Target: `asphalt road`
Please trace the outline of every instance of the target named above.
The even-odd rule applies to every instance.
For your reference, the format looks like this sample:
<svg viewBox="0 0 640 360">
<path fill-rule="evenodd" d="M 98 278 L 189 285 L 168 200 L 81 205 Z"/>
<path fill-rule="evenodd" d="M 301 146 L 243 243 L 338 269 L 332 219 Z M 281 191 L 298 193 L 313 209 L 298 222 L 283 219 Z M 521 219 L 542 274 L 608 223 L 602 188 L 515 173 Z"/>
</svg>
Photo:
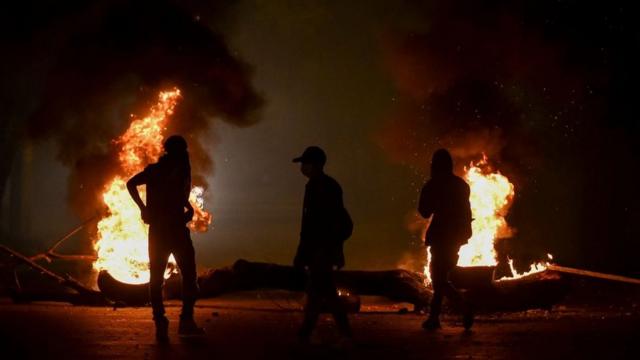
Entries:
<svg viewBox="0 0 640 360">
<path fill-rule="evenodd" d="M 206 338 L 185 342 L 177 337 L 178 302 L 171 302 L 168 308 L 171 342 L 168 346 L 155 344 L 149 308 L 130 308 L 118 309 L 76 306 L 55 303 L 13 304 L 7 299 L 0 299 L 0 359 L 38 358 L 43 359 L 110 359 L 114 358 L 139 359 L 290 359 L 327 359 L 331 358 L 378 359 L 544 359 L 640 359 L 640 308 L 598 308 L 559 305 L 551 312 L 537 311 L 479 316 L 472 331 L 466 334 L 453 316 L 445 316 L 442 331 L 426 332 L 420 328 L 424 315 L 398 312 L 405 305 L 384 303 L 373 299 L 365 299 L 364 312 L 350 316 L 356 337 L 352 343 L 341 341 L 330 317 L 323 318 L 310 344 L 298 344 L 295 333 L 302 316 L 297 299 L 278 293 L 247 293 L 229 297 L 199 301 L 195 318 L 207 331 Z"/>
</svg>

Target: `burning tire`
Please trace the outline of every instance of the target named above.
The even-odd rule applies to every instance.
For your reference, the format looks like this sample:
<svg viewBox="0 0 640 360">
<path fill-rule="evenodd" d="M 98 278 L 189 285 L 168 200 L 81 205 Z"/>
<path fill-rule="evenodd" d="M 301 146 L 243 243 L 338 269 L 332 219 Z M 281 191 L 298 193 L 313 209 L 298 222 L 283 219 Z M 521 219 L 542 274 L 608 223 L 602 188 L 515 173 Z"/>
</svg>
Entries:
<svg viewBox="0 0 640 360">
<path fill-rule="evenodd" d="M 98 274 L 97 285 L 100 290 L 105 297 L 112 301 L 130 306 L 146 306 L 149 302 L 149 296 L 148 283 L 140 284 L 129 284 L 121 282 L 112 277 L 107 271 L 103 270 Z"/>
</svg>

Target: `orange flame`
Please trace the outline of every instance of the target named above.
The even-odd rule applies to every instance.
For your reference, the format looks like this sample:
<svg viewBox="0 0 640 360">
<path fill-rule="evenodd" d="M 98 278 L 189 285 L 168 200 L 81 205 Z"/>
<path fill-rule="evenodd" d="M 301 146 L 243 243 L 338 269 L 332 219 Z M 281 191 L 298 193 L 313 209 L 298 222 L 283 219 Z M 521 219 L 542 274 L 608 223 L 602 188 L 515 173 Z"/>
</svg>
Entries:
<svg viewBox="0 0 640 360">
<path fill-rule="evenodd" d="M 424 267 L 424 273 L 425 277 L 424 280 L 424 284 L 425 286 L 429 286 L 432 282 L 430 270 L 429 268 L 432 257 L 430 246 L 428 246 L 426 250 L 427 252 L 427 256 L 426 263 Z"/>
<path fill-rule="evenodd" d="M 485 155 L 483 159 L 476 164 L 472 162 L 465 172 L 464 177 L 470 187 L 470 202 L 473 220 L 472 225 L 472 236 L 465 245 L 461 246 L 459 254 L 458 266 L 493 266 L 497 264 L 494 246 L 494 240 L 500 238 L 507 238 L 513 234 L 506 221 L 505 217 L 512 202 L 514 194 L 514 186 L 507 177 L 497 172 L 491 172 Z"/>
<path fill-rule="evenodd" d="M 120 147 L 118 158 L 122 171 L 107 185 L 103 194 L 103 200 L 110 213 L 98 223 L 97 239 L 94 246 L 98 256 L 93 265 L 96 270 L 107 270 L 113 277 L 122 282 L 136 284 L 149 282 L 149 262 L 147 245 L 148 233 L 148 226 L 142 221 L 139 210 L 127 191 L 126 184 L 127 179 L 139 172 L 149 163 L 157 161 L 163 151 L 162 144 L 167 123 L 181 97 L 180 89 L 175 88 L 171 90 L 160 92 L 157 103 L 151 107 L 148 115 L 140 119 L 134 119 L 127 130 L 114 142 Z M 201 187 L 193 187 L 190 196 L 190 202 L 194 205 L 195 215 L 189 226 L 192 230 L 206 231 L 211 221 L 211 214 L 205 211 L 203 199 L 204 192 Z M 175 260 L 171 255 L 169 269 L 175 268 Z M 141 189 L 140 194 L 144 200 L 146 196 L 146 189 Z M 171 270 L 168 270 L 166 276 L 170 276 Z"/>
<path fill-rule="evenodd" d="M 206 232 L 208 229 L 212 221 L 212 215 L 204 209 L 204 189 L 199 186 L 194 186 L 191 190 L 189 197 L 189 201 L 192 205 L 194 209 L 194 216 L 191 222 L 188 223 L 188 227 L 195 232 Z"/>
</svg>

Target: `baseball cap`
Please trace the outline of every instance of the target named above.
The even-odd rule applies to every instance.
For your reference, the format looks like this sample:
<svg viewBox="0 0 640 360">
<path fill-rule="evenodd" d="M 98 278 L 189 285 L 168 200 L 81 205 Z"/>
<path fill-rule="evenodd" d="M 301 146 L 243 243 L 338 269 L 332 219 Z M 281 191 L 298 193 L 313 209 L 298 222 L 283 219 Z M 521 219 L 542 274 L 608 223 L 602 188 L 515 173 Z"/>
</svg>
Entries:
<svg viewBox="0 0 640 360">
<path fill-rule="evenodd" d="M 298 157 L 293 159 L 293 162 L 308 163 L 323 165 L 326 163 L 326 155 L 324 151 L 319 147 L 315 146 L 311 146 L 306 148 L 302 155 Z"/>
</svg>

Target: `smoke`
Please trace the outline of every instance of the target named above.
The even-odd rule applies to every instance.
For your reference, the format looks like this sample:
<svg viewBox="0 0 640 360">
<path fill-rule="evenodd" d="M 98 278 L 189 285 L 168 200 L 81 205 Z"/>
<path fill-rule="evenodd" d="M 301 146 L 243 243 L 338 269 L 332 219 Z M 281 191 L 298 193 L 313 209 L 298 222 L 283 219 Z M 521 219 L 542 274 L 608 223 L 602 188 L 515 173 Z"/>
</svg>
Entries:
<svg viewBox="0 0 640 360">
<path fill-rule="evenodd" d="M 393 160 L 414 168 L 417 174 L 425 175 L 432 152 L 441 146 L 450 149 L 456 160 L 457 170 L 486 153 L 495 166 L 516 184 L 516 197 L 509 221 L 519 229 L 518 238 L 527 245 L 514 246 L 514 251 L 534 258 L 544 253 L 544 247 L 561 254 L 560 260 L 569 263 L 623 267 L 633 263 L 631 259 L 616 263 L 602 256 L 602 250 L 612 257 L 624 257 L 624 239 L 637 236 L 633 223 L 637 220 L 638 206 L 627 197 L 638 192 L 630 178 L 618 176 L 620 169 L 633 167 L 634 174 L 638 164 L 632 145 L 638 138 L 636 112 L 624 99 L 629 100 L 627 93 L 638 78 L 638 68 L 627 61 L 638 56 L 624 45 L 632 36 L 629 27 L 637 29 L 632 19 L 624 18 L 623 8 L 599 7 L 578 3 L 561 4 L 553 2 L 503 1 L 480 2 L 459 0 L 438 3 L 423 11 L 427 30 L 390 32 L 383 39 L 384 61 L 397 92 L 394 106 L 376 137 L 377 142 Z M 602 238 L 620 238 L 601 247 Z"/>
<path fill-rule="evenodd" d="M 500 2 L 481 5 L 471 1 L 455 1 L 433 6 L 428 32 L 421 33 L 389 34 L 385 40 L 386 63 L 399 94 L 396 108 L 385 128 L 380 133 L 379 142 L 395 159 L 413 166 L 425 167 L 429 154 L 439 147 L 447 147 L 458 160 L 477 159 L 483 152 L 492 158 L 508 158 L 528 159 L 537 157 L 540 143 L 536 133 L 540 122 L 562 127 L 571 122 L 570 116 L 578 116 L 580 103 L 584 102 L 586 82 L 579 70 L 572 69 L 562 47 L 544 39 L 542 32 L 526 23 L 519 15 L 517 7 Z"/>
<path fill-rule="evenodd" d="M 113 140 L 126 129 L 131 114 L 144 115 L 149 105 L 155 101 L 158 91 L 175 86 L 180 88 L 184 97 L 169 125 L 168 133 L 181 133 L 188 139 L 195 182 L 204 185 L 204 176 L 214 169 L 207 144 L 201 141 L 210 131 L 211 120 L 215 118 L 240 126 L 249 126 L 257 121 L 256 110 L 261 106 L 261 99 L 251 85 L 251 69 L 231 52 L 222 37 L 211 29 L 225 21 L 226 7 L 218 4 L 149 0 L 121 1 L 73 2 L 42 4 L 22 4 L 24 13 L 18 11 L 9 13 L 18 18 L 7 25 L 13 34 L 6 71 L 24 75 L 31 70 L 33 76 L 14 76 L 14 83 L 31 82 L 22 93 L 7 96 L 19 115 L 13 115 L 14 135 L 27 140 L 52 139 L 58 143 L 58 158 L 72 170 L 69 183 L 69 193 L 71 204 L 78 214 L 84 217 L 91 215 L 100 207 L 99 193 L 117 165 Z"/>
</svg>

